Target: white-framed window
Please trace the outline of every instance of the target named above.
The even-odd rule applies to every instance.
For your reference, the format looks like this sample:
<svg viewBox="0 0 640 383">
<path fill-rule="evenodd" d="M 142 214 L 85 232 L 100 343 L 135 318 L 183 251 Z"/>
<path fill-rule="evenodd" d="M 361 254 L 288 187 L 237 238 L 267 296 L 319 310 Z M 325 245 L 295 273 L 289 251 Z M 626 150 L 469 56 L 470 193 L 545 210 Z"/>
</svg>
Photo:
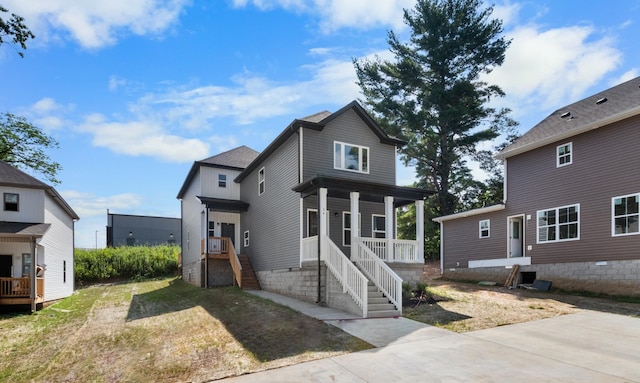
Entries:
<svg viewBox="0 0 640 383">
<path fill-rule="evenodd" d="M 336 169 L 364 173 L 369 173 L 369 148 L 362 146 L 349 144 L 336 141 L 334 143 L 334 168 Z"/>
<path fill-rule="evenodd" d="M 250 242 L 249 239 L 249 232 L 248 230 L 243 233 L 243 241 L 244 247 L 249 247 Z"/>
<path fill-rule="evenodd" d="M 386 236 L 386 219 L 384 215 L 379 215 L 373 214 L 372 217 L 372 234 L 373 238 L 385 238 Z"/>
<path fill-rule="evenodd" d="M 557 146 L 556 151 L 557 167 L 560 167 L 572 164 L 572 143 L 570 142 L 562 145 Z"/>
<path fill-rule="evenodd" d="M 258 173 L 258 191 L 259 195 L 262 195 L 265 191 L 265 169 L 264 167 L 260 169 Z"/>
<path fill-rule="evenodd" d="M 479 238 L 489 238 L 490 236 L 490 221 L 491 220 L 488 219 L 484 220 L 480 220 L 479 223 Z"/>
<path fill-rule="evenodd" d="M 612 236 L 618 236 L 639 234 L 640 232 L 639 224 L 640 218 L 640 194 L 630 194 L 632 195 L 621 196 L 612 198 Z"/>
<path fill-rule="evenodd" d="M 351 246 L 351 212 L 343 212 L 343 246 L 347 247 Z M 358 232 L 360 232 L 361 226 L 361 215 L 359 212 L 358 219 Z"/>
<path fill-rule="evenodd" d="M 221 188 L 226 188 L 227 184 L 227 176 L 224 174 L 219 174 L 218 177 L 218 186 Z"/>
<path fill-rule="evenodd" d="M 19 194 L 13 193 L 4 193 L 4 211 L 19 211 Z"/>
<path fill-rule="evenodd" d="M 545 210 L 541 210 L 537 212 L 537 242 L 542 243 L 575 240 L 579 240 L 579 214 L 580 206 L 578 204 Z"/>
</svg>

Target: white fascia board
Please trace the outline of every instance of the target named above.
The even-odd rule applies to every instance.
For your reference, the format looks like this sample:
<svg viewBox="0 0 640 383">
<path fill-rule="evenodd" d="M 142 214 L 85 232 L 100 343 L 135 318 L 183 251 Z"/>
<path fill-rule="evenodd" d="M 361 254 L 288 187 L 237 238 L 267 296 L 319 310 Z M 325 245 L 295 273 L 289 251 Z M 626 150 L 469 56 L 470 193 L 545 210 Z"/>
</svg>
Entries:
<svg viewBox="0 0 640 383">
<path fill-rule="evenodd" d="M 475 209 L 467 211 L 439 217 L 433 218 L 432 221 L 440 223 L 446 221 L 462 218 L 483 214 L 489 213 L 497 211 L 504 210 L 507 205 L 501 204 L 497 204 L 499 205 L 494 205 L 487 207 Z"/>
</svg>

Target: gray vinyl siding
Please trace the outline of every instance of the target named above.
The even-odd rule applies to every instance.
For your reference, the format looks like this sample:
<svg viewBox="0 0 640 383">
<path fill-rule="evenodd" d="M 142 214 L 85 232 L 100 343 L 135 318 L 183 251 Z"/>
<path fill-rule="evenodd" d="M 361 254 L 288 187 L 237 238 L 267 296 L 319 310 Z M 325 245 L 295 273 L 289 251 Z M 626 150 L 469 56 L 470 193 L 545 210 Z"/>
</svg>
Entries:
<svg viewBox="0 0 640 383">
<path fill-rule="evenodd" d="M 294 134 L 252 172 L 242 180 L 241 189 L 241 199 L 249 204 L 249 210 L 241 215 L 241 239 L 245 231 L 250 231 L 250 243 L 248 248 L 241 244 L 241 253 L 248 255 L 256 271 L 287 269 L 293 267 L 299 267 L 300 221 L 300 195 L 292 190 L 298 183 L 298 135 Z M 258 173 L 264 166 L 265 172 L 265 191 L 262 195 L 258 195 Z"/>
<path fill-rule="evenodd" d="M 467 267 L 469 261 L 505 258 L 507 257 L 507 216 L 503 211 L 462 218 L 445 222 L 443 236 L 444 234 L 443 249 L 445 255 L 444 260 L 444 268 Z M 479 238 L 479 221 L 490 219 L 490 238 Z"/>
<path fill-rule="evenodd" d="M 640 154 L 640 115 L 626 120 L 581 134 L 507 159 L 507 194 L 506 209 L 497 213 L 453 220 L 444 222 L 444 244 L 445 268 L 455 267 L 455 262 L 465 263 L 472 259 L 493 259 L 506 257 L 507 235 L 507 217 L 524 213 L 525 247 L 531 246 L 531 250 L 525 250 L 525 256 L 531 257 L 532 264 L 625 260 L 640 259 L 640 235 L 612 237 L 611 232 L 611 198 L 640 192 Z M 537 243 L 537 211 L 579 204 L 579 240 L 557 242 Z M 556 164 L 556 146 L 572 142 L 572 164 L 558 168 Z M 477 240 L 477 221 L 491 217 L 491 241 Z"/>
<path fill-rule="evenodd" d="M 362 120 L 353 110 L 349 110 L 330 122 L 320 131 L 309 129 L 304 129 L 303 136 L 304 140 L 303 151 L 303 176 L 305 180 L 321 175 L 352 179 L 360 181 L 374 182 L 395 185 L 395 146 L 381 143 L 379 138 Z M 339 141 L 344 143 L 368 147 L 370 151 L 369 158 L 369 174 L 334 169 L 334 141 Z"/>
<path fill-rule="evenodd" d="M 329 235 L 332 241 L 349 257 L 350 247 L 343 246 L 343 212 L 350 212 L 350 200 L 346 199 L 328 198 L 327 205 L 329 212 Z M 363 201 L 359 201 L 359 208 L 361 219 L 361 237 L 372 237 L 372 214 L 385 215 L 384 204 Z M 303 229 L 306 237 L 307 229 L 307 209 L 317 209 L 317 199 L 314 195 L 305 199 L 304 204 L 304 217 Z"/>
</svg>

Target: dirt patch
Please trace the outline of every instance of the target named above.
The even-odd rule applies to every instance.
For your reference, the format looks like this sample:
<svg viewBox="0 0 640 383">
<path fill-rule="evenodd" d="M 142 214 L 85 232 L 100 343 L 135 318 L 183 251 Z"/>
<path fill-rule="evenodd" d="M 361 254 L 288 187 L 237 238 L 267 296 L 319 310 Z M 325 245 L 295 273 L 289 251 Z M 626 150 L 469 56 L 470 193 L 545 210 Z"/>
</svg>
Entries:
<svg viewBox="0 0 640 383">
<path fill-rule="evenodd" d="M 403 315 L 408 318 L 457 332 L 466 332 L 541 319 L 577 312 L 581 310 L 594 310 L 634 316 L 640 316 L 640 304 L 617 302 L 613 300 L 520 289 L 510 289 L 500 286 L 483 286 L 475 284 L 444 281 L 430 278 L 425 299 L 421 301 L 415 301 L 403 308 Z"/>
</svg>

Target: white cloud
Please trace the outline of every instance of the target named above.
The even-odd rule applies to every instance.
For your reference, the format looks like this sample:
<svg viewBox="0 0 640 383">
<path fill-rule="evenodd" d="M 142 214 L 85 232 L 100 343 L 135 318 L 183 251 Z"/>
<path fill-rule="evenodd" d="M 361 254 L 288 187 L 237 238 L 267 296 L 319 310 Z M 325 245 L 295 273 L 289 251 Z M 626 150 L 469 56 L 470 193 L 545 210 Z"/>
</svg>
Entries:
<svg viewBox="0 0 640 383">
<path fill-rule="evenodd" d="M 182 11 L 188 4 L 189 0 L 153 0 L 133 1 L 127 0 L 85 1 L 49 0 L 34 1 L 14 0 L 5 0 L 2 4 L 12 11 L 24 17 L 27 24 L 37 37 L 36 44 L 44 44 L 66 38 L 67 34 L 84 48 L 95 49 L 114 44 L 122 34 L 148 35 L 158 35 L 176 23 Z"/>
<path fill-rule="evenodd" d="M 94 114 L 85 118 L 84 122 L 79 126 L 78 131 L 93 134 L 93 145 L 110 149 L 114 152 L 134 156 L 147 156 L 173 162 L 188 162 L 206 157 L 209 153 L 209 145 L 201 140 L 182 137 L 165 132 L 161 126 L 150 121 L 138 120 L 123 122 L 115 122 L 107 121 L 105 117 L 99 114 Z"/>
<path fill-rule="evenodd" d="M 504 64 L 486 77 L 489 82 L 500 85 L 507 95 L 506 104 L 518 115 L 523 115 L 536 110 L 555 108 L 578 100 L 592 86 L 602 80 L 604 76 L 618 67 L 623 54 L 616 48 L 614 39 L 607 36 L 597 37 L 595 28 L 588 26 L 573 26 L 546 30 L 534 25 L 525 25 L 517 28 L 507 33 L 507 37 L 513 39 L 511 45 L 507 50 Z"/>
<path fill-rule="evenodd" d="M 142 205 L 143 201 L 143 197 L 133 193 L 126 193 L 109 196 L 98 196 L 94 194 L 72 190 L 61 190 L 60 193 L 65 200 L 82 219 L 90 217 L 103 215 L 106 217 L 106 209 L 126 211 L 135 209 Z"/>
<path fill-rule="evenodd" d="M 27 119 L 37 127 L 46 132 L 49 132 L 63 128 L 71 124 L 66 116 L 76 108 L 73 104 L 63 105 L 56 102 L 53 98 L 46 97 L 37 101 L 21 112 Z"/>
</svg>

